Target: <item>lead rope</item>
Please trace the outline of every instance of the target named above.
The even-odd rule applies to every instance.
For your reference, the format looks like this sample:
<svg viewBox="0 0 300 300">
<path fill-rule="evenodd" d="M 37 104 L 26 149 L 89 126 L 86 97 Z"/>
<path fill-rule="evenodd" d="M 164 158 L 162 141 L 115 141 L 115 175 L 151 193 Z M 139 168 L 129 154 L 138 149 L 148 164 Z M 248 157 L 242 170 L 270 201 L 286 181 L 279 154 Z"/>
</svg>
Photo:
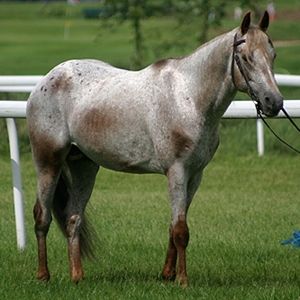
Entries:
<svg viewBox="0 0 300 300">
<path fill-rule="evenodd" d="M 262 115 L 261 111 L 260 111 L 258 103 L 254 103 L 256 107 L 257 113 L 257 117 L 259 117 L 276 138 L 288 147 L 293 150 L 299 154 L 300 154 L 300 151 L 295 148 L 282 139 L 279 135 L 275 133 L 275 132 L 270 126 Z M 286 116 L 289 120 L 300 133 L 300 129 L 299 128 L 291 118 L 288 114 L 284 108 L 282 108 L 282 110 Z"/>
<path fill-rule="evenodd" d="M 288 119 L 293 125 L 297 130 L 299 133 L 300 131 L 300 129 L 297 125 L 288 114 L 286 110 L 283 108 L 282 109 L 282 110 L 285 115 Z"/>
<path fill-rule="evenodd" d="M 239 70 L 247 84 L 249 91 L 249 93 L 255 105 L 257 112 L 257 117 L 260 118 L 267 127 L 273 134 L 276 138 L 291 149 L 300 154 L 300 151 L 293 147 L 278 136 L 275 132 L 269 125 L 263 116 L 260 109 L 259 104 L 259 100 L 253 91 L 249 81 L 245 73 L 243 68 L 238 54 L 237 53 L 237 47 L 241 44 L 247 41 L 244 39 L 238 41 L 237 38 L 237 32 L 234 37 L 233 51 L 232 68 L 233 83 L 235 86 L 234 77 L 234 61 L 235 61 L 237 65 Z M 297 125 L 292 119 L 284 108 L 281 109 L 287 118 L 293 125 L 297 130 L 300 133 L 300 129 Z"/>
</svg>

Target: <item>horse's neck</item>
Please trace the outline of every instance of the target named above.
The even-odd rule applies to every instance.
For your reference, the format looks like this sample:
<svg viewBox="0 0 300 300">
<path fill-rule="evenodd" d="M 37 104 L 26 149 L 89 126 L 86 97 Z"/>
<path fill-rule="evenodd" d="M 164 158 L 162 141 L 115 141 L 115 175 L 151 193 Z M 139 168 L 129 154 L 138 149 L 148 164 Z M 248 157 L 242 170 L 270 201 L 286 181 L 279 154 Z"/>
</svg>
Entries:
<svg viewBox="0 0 300 300">
<path fill-rule="evenodd" d="M 232 48 L 234 35 L 235 31 L 232 31 L 219 37 L 199 48 L 184 59 L 190 60 L 188 64 L 193 69 L 193 83 L 197 88 L 195 101 L 197 101 L 196 105 L 202 109 L 206 107 L 217 117 L 221 117 L 236 94 L 236 90 L 233 83 L 231 66 L 232 64 Z"/>
</svg>

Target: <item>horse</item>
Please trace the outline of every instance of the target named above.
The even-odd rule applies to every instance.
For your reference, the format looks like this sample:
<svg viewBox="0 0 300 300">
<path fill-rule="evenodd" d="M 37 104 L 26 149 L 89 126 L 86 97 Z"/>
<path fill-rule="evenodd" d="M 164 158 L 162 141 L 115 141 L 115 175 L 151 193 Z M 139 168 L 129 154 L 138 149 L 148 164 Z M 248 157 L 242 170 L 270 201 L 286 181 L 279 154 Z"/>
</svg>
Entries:
<svg viewBox="0 0 300 300">
<path fill-rule="evenodd" d="M 29 96 L 27 107 L 27 118 L 29 134 L 37 177 L 37 198 L 34 207 L 35 232 L 38 246 L 38 267 L 37 278 L 48 282 L 50 278 L 47 261 L 46 237 L 54 214 L 67 241 L 71 280 L 77 283 L 85 278 L 80 260 L 82 255 L 92 255 L 91 232 L 84 212 L 91 195 L 99 166 L 121 172 L 144 174 L 155 173 L 167 176 L 171 215 L 167 253 L 161 279 L 174 281 L 183 286 L 188 284 L 186 264 L 186 250 L 189 240 L 189 231 L 187 223 L 187 213 L 193 197 L 201 182 L 203 171 L 212 158 L 219 145 L 218 127 L 221 117 L 238 91 L 248 93 L 265 116 L 276 116 L 283 107 L 283 98 L 274 79 L 273 65 L 276 54 L 271 41 L 266 32 L 269 25 L 269 16 L 266 11 L 257 25 L 251 24 L 251 13 L 245 15 L 239 27 L 208 42 L 186 56 L 161 60 L 139 71 L 123 70 L 97 60 L 69 60 L 58 65 L 42 78 Z"/>
</svg>

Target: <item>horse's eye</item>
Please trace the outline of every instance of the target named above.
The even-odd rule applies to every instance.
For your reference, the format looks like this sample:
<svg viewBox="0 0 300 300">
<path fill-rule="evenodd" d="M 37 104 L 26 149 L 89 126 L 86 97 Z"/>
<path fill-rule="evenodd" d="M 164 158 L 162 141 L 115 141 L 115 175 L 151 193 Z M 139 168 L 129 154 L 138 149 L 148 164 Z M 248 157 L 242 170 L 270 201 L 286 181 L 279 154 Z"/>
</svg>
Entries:
<svg viewBox="0 0 300 300">
<path fill-rule="evenodd" d="M 244 53 L 244 55 L 242 55 L 242 58 L 245 63 L 249 62 L 248 61 L 247 57 Z"/>
</svg>

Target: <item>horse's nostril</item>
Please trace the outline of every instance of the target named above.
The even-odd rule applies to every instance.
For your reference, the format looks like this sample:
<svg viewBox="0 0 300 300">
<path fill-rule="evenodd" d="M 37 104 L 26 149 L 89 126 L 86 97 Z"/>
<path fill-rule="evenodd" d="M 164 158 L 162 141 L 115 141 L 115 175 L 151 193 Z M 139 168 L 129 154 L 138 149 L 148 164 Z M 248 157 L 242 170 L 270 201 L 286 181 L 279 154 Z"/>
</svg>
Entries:
<svg viewBox="0 0 300 300">
<path fill-rule="evenodd" d="M 270 98 L 271 97 L 266 97 L 264 98 L 265 100 L 266 107 L 268 107 L 268 109 L 272 109 L 273 108 L 273 104 Z"/>
<path fill-rule="evenodd" d="M 280 95 L 276 95 L 274 94 L 275 95 L 265 96 L 264 99 L 264 106 L 266 110 L 264 113 L 269 116 L 276 116 L 282 108 L 283 106 L 283 97 L 279 94 Z"/>
</svg>

